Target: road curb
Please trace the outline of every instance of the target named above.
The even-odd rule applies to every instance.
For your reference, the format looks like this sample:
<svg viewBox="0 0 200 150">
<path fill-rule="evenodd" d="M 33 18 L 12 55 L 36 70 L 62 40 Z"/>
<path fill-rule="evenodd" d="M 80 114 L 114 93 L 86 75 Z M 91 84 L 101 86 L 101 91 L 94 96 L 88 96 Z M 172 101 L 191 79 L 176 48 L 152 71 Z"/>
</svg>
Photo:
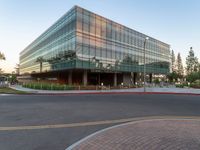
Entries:
<svg viewBox="0 0 200 150">
<path fill-rule="evenodd" d="M 80 95 L 133 95 L 131 94 L 140 95 L 181 95 L 196 96 L 200 96 L 200 92 L 199 94 L 197 93 L 183 93 L 167 92 L 87 92 L 81 93 L 83 92 L 77 93 L 73 93 L 73 92 L 71 93 L 35 93 L 19 94 L 14 94 L 17 95 L 33 95 L 38 96 L 36 95 L 41 96 L 65 96 Z"/>
</svg>

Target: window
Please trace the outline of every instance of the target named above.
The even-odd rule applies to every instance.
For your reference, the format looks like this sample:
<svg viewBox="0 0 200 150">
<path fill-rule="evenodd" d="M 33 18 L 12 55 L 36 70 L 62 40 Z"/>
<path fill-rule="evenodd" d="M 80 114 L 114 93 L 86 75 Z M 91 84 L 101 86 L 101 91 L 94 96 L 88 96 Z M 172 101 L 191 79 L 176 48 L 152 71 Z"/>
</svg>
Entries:
<svg viewBox="0 0 200 150">
<path fill-rule="evenodd" d="M 83 31 L 85 32 L 89 32 L 89 24 L 88 23 L 84 23 L 83 26 Z"/>
<path fill-rule="evenodd" d="M 96 22 L 96 34 L 97 36 L 101 36 L 101 21 L 97 19 Z"/>
<path fill-rule="evenodd" d="M 89 47 L 85 46 L 83 46 L 83 55 L 89 55 Z"/>
<path fill-rule="evenodd" d="M 83 37 L 83 44 L 89 45 L 89 38 L 87 37 Z"/>
<path fill-rule="evenodd" d="M 102 20 L 102 27 L 101 36 L 105 38 L 106 36 L 106 21 L 104 20 Z"/>
</svg>

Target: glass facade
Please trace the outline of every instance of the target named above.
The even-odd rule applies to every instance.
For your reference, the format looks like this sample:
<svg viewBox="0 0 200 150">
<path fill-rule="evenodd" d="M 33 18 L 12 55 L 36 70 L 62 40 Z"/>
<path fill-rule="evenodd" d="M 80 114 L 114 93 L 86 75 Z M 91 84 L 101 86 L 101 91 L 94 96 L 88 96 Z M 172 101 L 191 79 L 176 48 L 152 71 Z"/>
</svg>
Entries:
<svg viewBox="0 0 200 150">
<path fill-rule="evenodd" d="M 76 69 L 84 69 L 101 72 L 143 72 L 144 60 L 144 41 L 147 36 L 141 33 L 100 16 L 82 8 L 75 6 L 46 31 L 23 51 L 20 54 L 20 73 L 22 74 L 40 72 L 40 65 L 37 60 L 39 57 L 43 57 L 42 72 L 46 72 L 59 70 Z M 167 44 L 150 37 L 146 44 L 146 73 L 155 73 L 166 74 L 169 72 L 170 58 L 170 46 Z"/>
</svg>

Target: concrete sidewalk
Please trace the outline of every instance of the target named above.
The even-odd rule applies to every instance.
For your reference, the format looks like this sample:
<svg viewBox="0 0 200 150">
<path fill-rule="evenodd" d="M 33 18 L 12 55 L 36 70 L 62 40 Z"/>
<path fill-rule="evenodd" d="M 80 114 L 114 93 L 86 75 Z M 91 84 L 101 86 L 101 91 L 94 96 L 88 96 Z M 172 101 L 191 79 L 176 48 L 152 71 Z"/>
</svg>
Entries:
<svg viewBox="0 0 200 150">
<path fill-rule="evenodd" d="M 28 93 L 37 94 L 85 94 L 83 93 L 88 94 L 96 93 L 94 94 L 101 93 L 143 93 L 143 88 L 139 88 L 121 89 L 103 90 L 67 90 L 63 91 L 49 90 L 37 90 L 33 89 L 25 88 L 20 85 L 13 85 L 9 87 L 11 88 L 19 91 L 23 91 Z M 146 92 L 149 93 L 158 93 L 179 94 L 200 94 L 200 89 L 186 88 L 173 88 L 175 87 L 169 88 L 165 87 L 161 88 L 156 87 L 152 87 L 150 88 L 146 88 Z"/>
</svg>

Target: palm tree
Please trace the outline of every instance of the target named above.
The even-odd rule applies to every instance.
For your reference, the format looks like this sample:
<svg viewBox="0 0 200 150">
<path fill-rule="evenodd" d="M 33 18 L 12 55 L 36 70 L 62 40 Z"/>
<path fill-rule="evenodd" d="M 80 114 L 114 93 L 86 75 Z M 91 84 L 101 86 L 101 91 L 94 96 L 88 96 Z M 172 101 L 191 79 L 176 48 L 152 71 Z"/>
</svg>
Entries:
<svg viewBox="0 0 200 150">
<path fill-rule="evenodd" d="M 5 60 L 6 59 L 4 54 L 0 52 L 0 60 Z M 0 69 L 0 74 L 4 73 L 3 72 L 1 68 Z"/>
<path fill-rule="evenodd" d="M 40 73 L 42 73 L 43 62 L 45 62 L 45 59 L 41 56 L 37 58 L 36 63 L 37 61 L 40 65 Z"/>
<path fill-rule="evenodd" d="M 6 59 L 4 54 L 0 52 L 0 60 L 5 60 Z"/>
</svg>

